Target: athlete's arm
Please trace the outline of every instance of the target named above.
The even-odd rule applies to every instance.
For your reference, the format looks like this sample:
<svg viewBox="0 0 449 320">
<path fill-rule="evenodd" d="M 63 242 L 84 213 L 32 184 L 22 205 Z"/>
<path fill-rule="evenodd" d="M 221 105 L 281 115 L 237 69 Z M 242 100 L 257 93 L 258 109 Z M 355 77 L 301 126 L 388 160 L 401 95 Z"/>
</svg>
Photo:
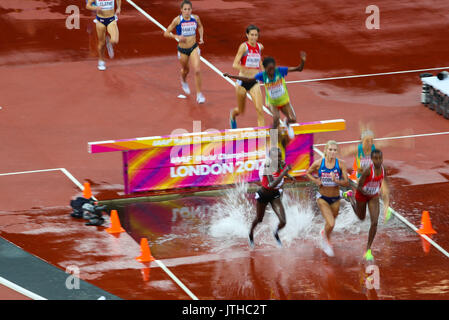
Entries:
<svg viewBox="0 0 449 320">
<path fill-rule="evenodd" d="M 172 30 L 179 24 L 180 20 L 179 16 L 175 18 L 174 18 L 170 25 L 169 25 L 164 33 L 164 37 L 178 40 L 179 42 L 181 39 L 181 37 L 172 33 Z"/>
<path fill-rule="evenodd" d="M 295 67 L 290 67 L 288 68 L 288 72 L 290 72 L 299 71 L 299 72 L 303 70 L 306 59 L 306 53 L 303 51 L 301 51 L 301 62 L 299 66 Z"/>
<path fill-rule="evenodd" d="M 384 179 L 383 179 L 380 191 L 382 200 L 383 200 L 384 212 L 384 221 L 386 217 L 388 212 L 390 200 L 389 193 L 389 188 L 387 183 L 386 176 L 384 176 Z"/>
<path fill-rule="evenodd" d="M 357 186 L 357 190 L 364 195 L 366 195 L 363 191 L 362 189 L 365 182 L 367 178 L 370 174 L 371 173 L 371 169 L 372 168 L 368 167 L 363 172 L 360 178 Z"/>
<path fill-rule="evenodd" d="M 238 76 L 231 75 L 228 73 L 223 73 L 223 76 L 247 82 L 256 80 L 255 77 L 249 78 L 250 77 Z"/>
<path fill-rule="evenodd" d="M 95 0 L 88 0 L 88 1 L 86 5 L 86 9 L 93 11 L 101 11 L 101 7 L 97 6 L 94 6 L 92 5 Z"/>
<path fill-rule="evenodd" d="M 117 4 L 117 9 L 115 13 L 117 15 L 119 15 L 121 12 L 121 0 L 116 0 Z"/>
<path fill-rule="evenodd" d="M 204 37 L 203 39 L 204 33 L 204 28 L 200 20 L 199 16 L 194 16 L 197 22 L 198 26 L 199 40 L 199 44 L 204 44 Z"/>
<path fill-rule="evenodd" d="M 347 168 L 344 160 L 339 159 L 339 162 L 342 173 L 342 177 L 340 177 L 340 180 L 336 180 L 333 175 L 333 177 L 332 180 L 340 186 L 346 187 L 349 186 L 349 181 L 347 173 Z"/>
<path fill-rule="evenodd" d="M 241 64 L 240 62 L 243 55 L 246 49 L 246 44 L 244 43 L 242 43 L 239 47 L 238 51 L 235 57 L 232 67 L 235 69 L 239 70 L 239 71 L 243 69 L 244 68 Z"/>
<path fill-rule="evenodd" d="M 316 160 L 309 168 L 306 173 L 306 176 L 307 178 L 318 186 L 321 186 L 321 181 L 320 179 L 313 176 L 312 174 L 317 171 L 318 171 L 320 164 L 322 160 Z"/>
<path fill-rule="evenodd" d="M 258 64 L 260 64 L 259 68 L 264 71 L 265 69 L 263 65 L 263 63 L 262 59 L 260 59 L 260 63 Z M 264 48 L 264 47 L 263 45 L 259 43 L 260 47 L 260 53 L 262 57 L 262 52 Z"/>
<path fill-rule="evenodd" d="M 288 174 L 288 172 L 291 168 L 291 166 L 289 165 L 287 165 L 282 172 L 276 179 L 272 180 L 272 175 L 268 175 L 268 179 L 270 182 L 268 186 L 271 188 L 272 188 L 278 185 L 284 176 Z"/>
</svg>

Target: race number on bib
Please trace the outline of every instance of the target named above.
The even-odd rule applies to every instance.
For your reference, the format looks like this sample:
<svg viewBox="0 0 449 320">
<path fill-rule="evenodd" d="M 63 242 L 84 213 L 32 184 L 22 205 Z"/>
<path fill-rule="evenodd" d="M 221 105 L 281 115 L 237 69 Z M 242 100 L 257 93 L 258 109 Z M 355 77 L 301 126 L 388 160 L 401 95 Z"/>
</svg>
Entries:
<svg viewBox="0 0 449 320">
<path fill-rule="evenodd" d="M 282 86 L 282 82 L 281 84 L 275 85 L 268 88 L 269 93 L 271 97 L 271 98 L 276 99 L 281 97 L 285 94 L 285 90 L 283 84 Z"/>
<path fill-rule="evenodd" d="M 196 31 L 196 23 L 194 22 L 184 22 L 181 27 L 182 29 L 182 35 L 185 36 L 191 36 L 195 35 Z"/>
<path fill-rule="evenodd" d="M 113 10 L 114 8 L 114 0 L 96 0 L 96 5 L 103 8 L 101 9 L 103 10 Z"/>
<path fill-rule="evenodd" d="M 260 54 L 248 53 L 246 60 L 246 62 L 245 66 L 251 68 L 259 68 L 260 60 Z"/>
<path fill-rule="evenodd" d="M 361 159 L 360 164 L 361 168 L 368 168 L 372 163 L 372 161 L 370 157 L 365 157 Z"/>
<path fill-rule="evenodd" d="M 365 187 L 364 185 L 363 190 L 366 194 L 370 195 L 374 195 L 378 193 L 380 189 L 380 186 L 378 182 L 369 182 Z"/>
</svg>

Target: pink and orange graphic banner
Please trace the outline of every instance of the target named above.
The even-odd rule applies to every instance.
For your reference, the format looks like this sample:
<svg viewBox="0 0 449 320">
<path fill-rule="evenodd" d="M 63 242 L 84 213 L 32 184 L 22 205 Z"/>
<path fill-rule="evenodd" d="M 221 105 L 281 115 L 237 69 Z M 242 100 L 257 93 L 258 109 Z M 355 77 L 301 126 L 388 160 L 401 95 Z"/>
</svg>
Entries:
<svg viewBox="0 0 449 320">
<path fill-rule="evenodd" d="M 259 169 L 266 157 L 266 148 L 269 144 L 270 128 L 247 128 L 212 132 L 204 132 L 123 140 L 96 142 L 89 143 L 89 152 L 94 153 L 117 151 L 123 151 L 123 166 L 125 189 L 126 194 L 148 191 L 190 187 L 213 186 L 232 184 L 240 182 L 250 182 L 259 181 Z M 340 130 L 345 130 L 345 120 L 331 120 L 293 125 L 295 136 L 289 143 L 285 151 L 285 161 L 292 166 L 290 173 L 293 177 L 303 175 L 313 161 L 313 133 Z"/>
</svg>

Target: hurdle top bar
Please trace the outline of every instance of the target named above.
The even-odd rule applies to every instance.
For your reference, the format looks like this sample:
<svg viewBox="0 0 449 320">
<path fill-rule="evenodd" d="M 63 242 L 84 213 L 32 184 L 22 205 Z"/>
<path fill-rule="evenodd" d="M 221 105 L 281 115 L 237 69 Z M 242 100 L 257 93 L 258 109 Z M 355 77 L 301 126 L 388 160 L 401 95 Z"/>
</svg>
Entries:
<svg viewBox="0 0 449 320">
<path fill-rule="evenodd" d="M 99 153 L 121 151 L 140 150 L 161 147 L 180 146 L 184 145 L 199 144 L 207 142 L 234 141 L 252 138 L 261 138 L 268 137 L 270 132 L 270 127 L 258 127 L 254 128 L 229 129 L 221 131 L 207 132 L 189 133 L 173 135 L 146 137 L 130 139 L 101 141 L 88 143 L 88 153 Z M 302 134 L 346 130 L 346 124 L 344 119 L 337 119 L 335 120 L 328 120 L 295 124 L 291 124 L 295 134 Z"/>
</svg>

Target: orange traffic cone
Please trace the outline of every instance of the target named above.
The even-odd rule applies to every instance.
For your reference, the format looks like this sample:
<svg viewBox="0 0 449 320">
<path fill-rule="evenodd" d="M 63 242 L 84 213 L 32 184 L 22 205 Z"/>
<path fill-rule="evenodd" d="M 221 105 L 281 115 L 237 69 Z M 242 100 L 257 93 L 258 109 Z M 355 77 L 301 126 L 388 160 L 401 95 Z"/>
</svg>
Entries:
<svg viewBox="0 0 449 320">
<path fill-rule="evenodd" d="M 353 180 L 357 180 L 357 159 L 355 158 L 354 157 L 353 170 L 350 176 L 349 175 L 349 179 Z"/>
<path fill-rule="evenodd" d="M 112 234 L 117 233 L 125 232 L 125 231 L 121 226 L 117 211 L 116 210 L 112 210 L 111 213 L 111 227 L 106 229 L 107 232 Z"/>
<path fill-rule="evenodd" d="M 90 184 L 89 182 L 85 182 L 84 184 L 83 193 L 83 197 L 87 199 L 89 199 L 93 196 L 92 195 Z"/>
<path fill-rule="evenodd" d="M 432 227 L 430 219 L 429 212 L 427 211 L 423 211 L 422 216 L 421 222 L 421 226 L 419 230 L 417 232 L 420 234 L 424 234 L 428 235 L 431 234 L 435 234 L 437 233 Z"/>
<path fill-rule="evenodd" d="M 155 260 L 155 259 L 151 254 L 150 249 L 147 238 L 141 238 L 141 254 L 140 256 L 135 258 L 137 261 L 142 262 L 150 262 Z"/>
</svg>

